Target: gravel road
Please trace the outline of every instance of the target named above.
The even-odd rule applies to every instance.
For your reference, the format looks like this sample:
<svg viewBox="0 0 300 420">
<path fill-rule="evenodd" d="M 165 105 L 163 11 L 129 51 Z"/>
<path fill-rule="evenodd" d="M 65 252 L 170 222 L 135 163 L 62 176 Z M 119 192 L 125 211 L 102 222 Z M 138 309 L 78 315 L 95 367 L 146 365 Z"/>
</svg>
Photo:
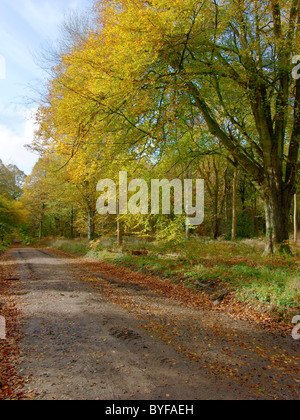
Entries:
<svg viewBox="0 0 300 420">
<path fill-rule="evenodd" d="M 9 255 L 16 265 L 22 286 L 21 308 L 24 316 L 22 351 L 20 370 L 26 379 L 26 392 L 37 400 L 56 400 L 167 400 L 182 399 L 186 400 L 223 399 L 299 399 L 299 342 L 269 333 L 255 326 L 220 315 L 206 309 L 200 310 L 191 309 L 149 289 L 120 283 L 95 272 L 93 262 L 90 269 L 78 259 L 62 257 L 51 251 L 32 248 L 14 248 L 9 251 Z M 118 304 L 118 298 L 125 296 L 133 305 Z M 100 280 L 96 288 L 92 281 L 84 281 L 86 277 Z M 165 335 L 154 328 L 155 324 L 160 325 Z M 134 311 L 133 304 L 138 308 Z"/>
</svg>

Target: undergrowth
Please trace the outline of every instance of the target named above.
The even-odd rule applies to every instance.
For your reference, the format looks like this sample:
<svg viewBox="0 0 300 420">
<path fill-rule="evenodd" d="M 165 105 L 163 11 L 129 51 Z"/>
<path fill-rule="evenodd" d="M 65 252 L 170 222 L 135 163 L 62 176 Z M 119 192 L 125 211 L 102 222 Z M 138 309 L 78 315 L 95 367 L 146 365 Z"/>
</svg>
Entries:
<svg viewBox="0 0 300 420">
<path fill-rule="evenodd" d="M 290 321 L 291 314 L 299 314 L 300 308 L 300 275 L 299 256 L 278 256 L 271 258 L 263 257 L 262 249 L 263 244 L 254 242 L 233 242 L 190 239 L 192 240 L 183 242 L 173 241 L 157 243 L 150 242 L 136 243 L 128 242 L 121 248 L 117 247 L 112 241 L 95 241 L 90 244 L 86 241 L 55 240 L 50 246 L 69 253 L 94 257 L 98 259 L 127 266 L 136 270 L 143 270 L 165 278 L 169 281 L 181 283 L 190 288 L 207 292 L 212 299 L 216 299 L 225 292 L 234 293 L 238 300 L 260 307 L 264 310 L 278 315 L 280 319 L 285 318 Z"/>
</svg>

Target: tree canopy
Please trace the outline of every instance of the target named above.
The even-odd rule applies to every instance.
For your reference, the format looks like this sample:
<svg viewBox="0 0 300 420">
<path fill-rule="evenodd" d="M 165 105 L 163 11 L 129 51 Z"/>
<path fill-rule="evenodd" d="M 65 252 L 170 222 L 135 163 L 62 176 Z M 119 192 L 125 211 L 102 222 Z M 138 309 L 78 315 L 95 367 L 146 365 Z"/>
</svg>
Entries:
<svg viewBox="0 0 300 420">
<path fill-rule="evenodd" d="M 27 214 L 19 200 L 22 194 L 24 181 L 27 176 L 14 165 L 5 165 L 0 159 L 0 249 L 3 244 L 10 242 L 14 235 L 18 233 L 18 229 L 22 227 L 26 222 Z"/>
<path fill-rule="evenodd" d="M 53 70 L 53 77 L 48 86 L 48 92 L 38 113 L 40 128 L 38 139 L 39 148 L 65 156 L 66 163 L 81 154 L 92 159 L 100 155 L 111 163 L 111 158 L 121 166 L 125 156 L 137 164 L 144 156 L 151 157 L 152 163 L 169 154 L 175 155 L 185 148 L 189 163 L 196 157 L 220 152 L 241 168 L 242 172 L 255 187 L 264 203 L 267 235 L 267 251 L 271 252 L 277 247 L 283 249 L 289 238 L 289 217 L 296 186 L 299 166 L 300 106 L 300 80 L 293 78 L 294 57 L 299 49 L 300 6 L 298 0 L 279 1 L 209 0 L 165 1 L 120 0 L 95 2 L 92 18 L 83 31 L 68 25 L 68 48 L 62 51 Z M 84 159 L 86 169 L 94 165 Z"/>
</svg>

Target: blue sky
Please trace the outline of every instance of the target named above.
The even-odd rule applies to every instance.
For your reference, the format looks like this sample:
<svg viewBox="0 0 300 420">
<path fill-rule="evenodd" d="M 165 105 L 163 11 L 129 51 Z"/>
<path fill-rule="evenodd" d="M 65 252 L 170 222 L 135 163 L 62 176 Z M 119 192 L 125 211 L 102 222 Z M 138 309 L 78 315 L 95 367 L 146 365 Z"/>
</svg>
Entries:
<svg viewBox="0 0 300 420">
<path fill-rule="evenodd" d="M 15 164 L 29 175 L 38 157 L 25 149 L 24 145 L 29 144 L 33 138 L 34 128 L 34 115 L 37 105 L 31 99 L 37 97 L 33 90 L 41 91 L 47 76 L 36 63 L 34 57 L 49 43 L 53 43 L 59 38 L 59 27 L 68 13 L 88 7 L 92 0 L 0 0 L 0 158 L 5 164 L 11 163 Z"/>
</svg>

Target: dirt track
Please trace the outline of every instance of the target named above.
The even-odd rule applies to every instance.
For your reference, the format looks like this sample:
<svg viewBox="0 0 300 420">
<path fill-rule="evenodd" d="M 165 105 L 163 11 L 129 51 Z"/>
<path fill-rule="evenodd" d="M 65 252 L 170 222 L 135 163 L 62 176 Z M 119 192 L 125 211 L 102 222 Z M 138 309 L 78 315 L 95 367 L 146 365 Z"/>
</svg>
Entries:
<svg viewBox="0 0 300 420">
<path fill-rule="evenodd" d="M 205 308 L 196 310 L 135 282 L 120 282 L 119 277 L 113 278 L 101 273 L 101 264 L 70 258 L 63 258 L 50 251 L 27 248 L 13 248 L 8 254 L 17 265 L 23 291 L 21 301 L 24 318 L 22 349 L 23 356 L 20 365 L 21 372 L 26 378 L 26 391 L 36 399 L 98 399 L 102 400 L 179 399 L 193 400 L 214 399 L 299 399 L 299 343 L 290 337 L 283 338 L 242 321 L 237 320 Z"/>
</svg>

